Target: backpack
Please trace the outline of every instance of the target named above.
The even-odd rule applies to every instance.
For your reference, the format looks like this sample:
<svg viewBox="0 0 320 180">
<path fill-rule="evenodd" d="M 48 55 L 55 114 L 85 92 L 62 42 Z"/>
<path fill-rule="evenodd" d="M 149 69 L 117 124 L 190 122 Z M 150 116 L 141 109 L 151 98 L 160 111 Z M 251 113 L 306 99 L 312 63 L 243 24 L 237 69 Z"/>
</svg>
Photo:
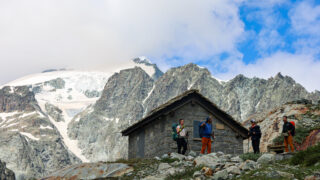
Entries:
<svg viewBox="0 0 320 180">
<path fill-rule="evenodd" d="M 176 129 L 178 125 L 177 123 L 173 123 L 172 126 L 172 137 L 174 141 L 177 141 L 178 137 L 177 130 Z"/>
<path fill-rule="evenodd" d="M 205 126 L 200 126 L 204 123 L 202 122 L 200 122 L 199 125 L 199 136 L 201 139 L 204 135 L 205 131 Z"/>
<path fill-rule="evenodd" d="M 295 134 L 295 122 L 294 121 L 290 121 L 291 125 L 292 123 L 293 128 L 291 134 L 293 137 Z"/>
</svg>

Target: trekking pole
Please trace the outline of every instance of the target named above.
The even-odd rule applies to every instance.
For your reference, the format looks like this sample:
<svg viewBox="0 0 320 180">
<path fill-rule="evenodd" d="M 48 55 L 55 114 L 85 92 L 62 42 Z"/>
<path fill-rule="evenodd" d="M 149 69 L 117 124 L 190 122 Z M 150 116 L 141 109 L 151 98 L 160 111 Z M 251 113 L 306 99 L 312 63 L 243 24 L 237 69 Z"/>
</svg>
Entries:
<svg viewBox="0 0 320 180">
<path fill-rule="evenodd" d="M 190 151 L 191 151 L 189 141 L 189 133 L 187 133 L 187 147 L 188 155 Z"/>
<path fill-rule="evenodd" d="M 248 139 L 248 146 L 247 153 L 249 153 L 250 140 L 250 136 Z"/>
<path fill-rule="evenodd" d="M 213 149 L 214 151 L 212 152 L 216 152 L 215 149 L 215 140 L 213 138 Z"/>
</svg>

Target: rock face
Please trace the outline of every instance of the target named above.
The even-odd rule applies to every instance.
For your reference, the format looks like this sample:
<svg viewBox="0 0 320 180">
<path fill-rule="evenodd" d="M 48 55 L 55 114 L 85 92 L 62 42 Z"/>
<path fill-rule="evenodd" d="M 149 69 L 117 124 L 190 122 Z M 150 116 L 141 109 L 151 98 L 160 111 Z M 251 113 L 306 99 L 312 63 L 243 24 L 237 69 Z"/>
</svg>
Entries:
<svg viewBox="0 0 320 180">
<path fill-rule="evenodd" d="M 5 162 L 1 162 L 1 159 L 0 161 L 0 179 L 3 180 L 15 180 L 15 176 L 14 172 L 7 168 L 6 169 L 6 164 Z"/>
<path fill-rule="evenodd" d="M 53 171 L 81 161 L 76 156 L 69 151 L 62 140 L 61 136 L 55 127 L 51 122 L 48 116 L 43 113 L 34 97 L 34 93 L 30 91 L 28 87 L 17 87 L 10 92 L 7 91 L 7 86 L 0 91 L 6 91 L 10 95 L 0 95 L 0 99 L 6 99 L 6 111 L 0 113 L 0 159 L 7 162 L 7 167 L 14 171 L 17 179 L 26 179 L 43 176 Z"/>
<path fill-rule="evenodd" d="M 79 120 L 73 120 L 69 125 L 69 136 L 79 141 L 79 145 L 87 158 L 93 161 L 105 160 L 105 161 L 117 159 L 123 157 L 123 155 L 127 154 L 127 140 L 122 136 L 120 132 L 123 127 L 134 122 L 138 118 L 142 118 L 144 110 L 143 100 L 148 96 L 148 93 L 152 88 L 154 80 L 140 68 L 136 67 L 135 69 L 123 70 L 109 78 L 102 95 L 95 105 L 89 108 L 88 113 L 84 113 L 80 115 Z"/>
<path fill-rule="evenodd" d="M 29 91 L 28 87 L 24 86 L 14 87 L 12 87 L 7 86 L 1 89 L 0 90 L 0 112 L 4 112 L 23 111 L 31 111 L 35 109 L 34 105 L 36 101 L 33 93 Z"/>
</svg>

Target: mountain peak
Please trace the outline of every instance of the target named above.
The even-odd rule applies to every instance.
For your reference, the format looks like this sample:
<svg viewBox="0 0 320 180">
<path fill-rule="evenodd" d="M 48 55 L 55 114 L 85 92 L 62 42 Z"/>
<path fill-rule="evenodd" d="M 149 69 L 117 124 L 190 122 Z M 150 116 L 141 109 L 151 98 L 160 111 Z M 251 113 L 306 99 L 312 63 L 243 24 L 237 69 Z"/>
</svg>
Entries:
<svg viewBox="0 0 320 180">
<path fill-rule="evenodd" d="M 155 80 L 156 80 L 163 75 L 163 72 L 158 68 L 156 64 L 151 63 L 151 61 L 144 56 L 142 56 L 140 57 L 134 58 L 132 61 L 138 66 L 142 68 L 147 74 Z"/>
<path fill-rule="evenodd" d="M 283 79 L 285 77 L 280 73 L 282 72 L 278 72 L 276 76 L 274 77 L 277 78 Z"/>
</svg>

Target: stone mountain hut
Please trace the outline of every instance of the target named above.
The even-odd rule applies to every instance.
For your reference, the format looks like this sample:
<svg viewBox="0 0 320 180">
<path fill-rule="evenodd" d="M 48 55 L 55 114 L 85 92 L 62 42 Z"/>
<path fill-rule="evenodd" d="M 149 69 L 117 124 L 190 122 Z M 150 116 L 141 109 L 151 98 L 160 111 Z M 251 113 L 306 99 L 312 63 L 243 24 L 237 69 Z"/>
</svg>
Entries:
<svg viewBox="0 0 320 180">
<path fill-rule="evenodd" d="M 215 141 L 212 145 L 212 152 L 216 152 L 221 151 L 230 154 L 243 154 L 243 140 L 248 138 L 248 130 L 242 126 L 239 122 L 235 121 L 230 115 L 220 109 L 213 103 L 198 92 L 198 90 L 190 90 L 172 99 L 166 103 L 151 111 L 149 114 L 139 121 L 121 132 L 123 136 L 129 136 L 129 144 L 128 155 L 129 159 L 134 158 L 150 158 L 156 156 L 160 156 L 166 153 L 177 152 L 177 147 L 176 142 L 172 138 L 172 124 L 177 123 L 180 118 L 184 119 L 185 123 L 185 127 L 189 133 L 188 144 L 190 145 L 187 147 L 196 152 L 200 152 L 201 148 L 201 140 L 199 136 L 198 128 L 199 122 L 205 121 L 206 117 L 211 116 L 213 117 L 213 130 L 215 134 Z"/>
</svg>

